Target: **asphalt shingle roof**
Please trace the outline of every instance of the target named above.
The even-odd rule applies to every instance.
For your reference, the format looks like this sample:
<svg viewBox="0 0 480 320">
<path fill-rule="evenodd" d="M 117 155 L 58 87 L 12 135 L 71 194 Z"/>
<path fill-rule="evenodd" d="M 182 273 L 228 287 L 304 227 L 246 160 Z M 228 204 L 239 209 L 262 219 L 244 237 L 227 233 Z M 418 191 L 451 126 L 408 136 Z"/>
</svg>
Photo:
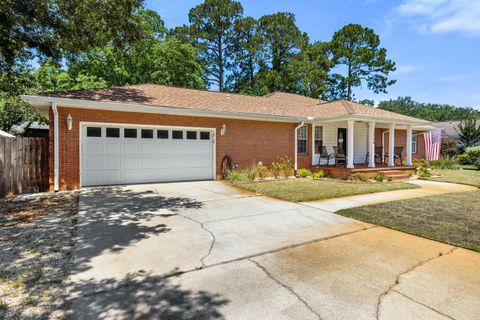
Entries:
<svg viewBox="0 0 480 320">
<path fill-rule="evenodd" d="M 422 121 L 418 119 L 345 100 L 341 100 L 330 102 L 323 102 L 319 100 L 291 93 L 276 92 L 261 96 L 254 96 L 239 94 L 182 88 L 152 84 L 141 84 L 128 86 L 99 89 L 70 91 L 51 93 L 42 93 L 37 95 L 104 102 L 118 102 L 122 103 L 199 110 L 204 110 L 246 114 L 269 115 L 305 118 L 311 117 L 318 118 L 328 118 L 352 115 L 361 115 L 396 120 L 411 120 Z"/>
</svg>

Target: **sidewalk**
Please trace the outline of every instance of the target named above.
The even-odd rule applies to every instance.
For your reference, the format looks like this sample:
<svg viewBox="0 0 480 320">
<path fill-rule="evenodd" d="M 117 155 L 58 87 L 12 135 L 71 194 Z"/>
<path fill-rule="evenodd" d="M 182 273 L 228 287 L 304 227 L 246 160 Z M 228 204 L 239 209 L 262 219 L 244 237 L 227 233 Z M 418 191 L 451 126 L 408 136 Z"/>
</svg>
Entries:
<svg viewBox="0 0 480 320">
<path fill-rule="evenodd" d="M 420 189 L 399 190 L 362 195 L 358 195 L 340 198 L 315 201 L 304 202 L 301 204 L 308 206 L 333 212 L 344 209 L 381 203 L 406 199 L 421 197 L 447 193 L 471 191 L 478 189 L 476 187 L 459 184 L 420 180 L 408 181 L 413 184 L 420 185 Z"/>
</svg>

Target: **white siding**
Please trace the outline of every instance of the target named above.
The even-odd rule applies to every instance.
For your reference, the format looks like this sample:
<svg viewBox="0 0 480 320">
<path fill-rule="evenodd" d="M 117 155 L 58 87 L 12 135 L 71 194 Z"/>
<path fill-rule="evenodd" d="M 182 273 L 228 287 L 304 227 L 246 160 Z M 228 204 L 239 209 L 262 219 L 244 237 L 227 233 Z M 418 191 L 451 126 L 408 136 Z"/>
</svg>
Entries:
<svg viewBox="0 0 480 320">
<path fill-rule="evenodd" d="M 367 152 L 368 140 L 368 124 L 364 122 L 355 122 L 354 129 L 354 163 L 365 163 L 366 156 Z M 337 146 L 337 128 L 347 128 L 347 122 L 343 122 L 338 122 L 318 124 L 318 125 L 323 127 L 323 145 L 326 146 L 329 153 L 333 153 L 333 146 Z M 312 161 L 313 166 L 318 164 L 319 156 L 314 154 Z M 321 165 L 326 164 L 326 160 L 322 159 Z M 334 163 L 334 159 L 330 160 L 330 164 Z"/>
</svg>

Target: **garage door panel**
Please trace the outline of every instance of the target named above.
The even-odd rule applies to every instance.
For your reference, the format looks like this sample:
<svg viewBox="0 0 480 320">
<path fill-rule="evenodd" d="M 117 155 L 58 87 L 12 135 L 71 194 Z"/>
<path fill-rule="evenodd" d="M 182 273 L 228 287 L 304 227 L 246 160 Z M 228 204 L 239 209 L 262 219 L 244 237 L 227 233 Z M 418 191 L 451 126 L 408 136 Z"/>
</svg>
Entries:
<svg viewBox="0 0 480 320">
<path fill-rule="evenodd" d="M 172 139 L 171 130 L 181 131 L 186 129 L 172 127 L 168 128 L 169 134 L 167 139 L 161 139 L 154 130 L 153 138 L 140 138 L 141 127 L 137 128 L 138 138 L 125 138 L 123 134 L 105 137 L 106 129 L 102 126 L 102 136 L 86 137 L 87 130 L 82 130 L 82 186 L 155 182 L 192 180 L 213 179 L 213 151 L 214 145 L 211 140 L 188 140 L 185 133 L 183 139 Z M 120 127 L 120 132 L 124 132 L 125 127 Z M 196 137 L 200 137 L 199 130 Z M 133 125 L 128 127 L 135 129 Z M 211 132 L 210 137 L 214 137 Z M 101 127 L 97 125 L 93 127 Z"/>
<path fill-rule="evenodd" d="M 130 142 L 124 142 L 124 153 L 127 154 L 134 154 L 138 153 L 138 143 L 136 142 L 132 142 L 128 141 Z"/>
<path fill-rule="evenodd" d="M 104 157 L 104 165 L 103 167 L 107 170 L 119 170 L 122 168 L 121 161 L 122 159 L 118 156 L 108 156 Z"/>
<path fill-rule="evenodd" d="M 122 143 L 120 142 L 115 142 L 107 141 L 105 145 L 105 154 L 113 155 L 112 154 L 118 155 L 122 153 Z"/>
<path fill-rule="evenodd" d="M 98 139 L 94 139 L 96 140 L 91 140 L 87 142 L 84 149 L 84 153 L 88 155 L 93 154 L 102 154 L 103 152 L 103 148 L 104 144 L 103 141 L 98 141 Z"/>
</svg>

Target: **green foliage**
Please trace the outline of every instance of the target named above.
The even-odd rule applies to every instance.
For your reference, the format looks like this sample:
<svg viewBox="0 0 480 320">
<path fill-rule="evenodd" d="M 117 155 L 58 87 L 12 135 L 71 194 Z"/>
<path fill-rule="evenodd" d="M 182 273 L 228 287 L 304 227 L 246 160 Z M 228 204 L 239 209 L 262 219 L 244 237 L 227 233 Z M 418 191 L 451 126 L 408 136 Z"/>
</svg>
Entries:
<svg viewBox="0 0 480 320">
<path fill-rule="evenodd" d="M 7 132 L 12 132 L 12 127 L 21 123 L 24 122 L 28 123 L 37 122 L 44 124 L 48 123 L 47 119 L 42 115 L 37 112 L 34 108 L 22 100 L 17 96 L 11 96 L 4 94 L 0 94 L 0 129 Z"/>
<path fill-rule="evenodd" d="M 480 140 L 480 125 L 476 125 L 477 121 L 476 119 L 472 117 L 473 118 L 467 118 L 462 120 L 456 129 L 460 137 L 460 140 L 462 144 L 466 147 L 472 146 L 473 145 L 478 141 Z"/>
<path fill-rule="evenodd" d="M 477 158 L 475 162 L 474 163 L 475 167 L 479 170 L 480 170 L 480 158 Z"/>
<path fill-rule="evenodd" d="M 258 165 L 256 169 L 257 174 L 260 179 L 263 180 L 267 177 L 269 171 L 267 166 L 263 165 Z"/>
<path fill-rule="evenodd" d="M 299 169 L 297 173 L 299 177 L 304 178 L 312 176 L 312 172 L 310 170 L 306 169 Z"/>
<path fill-rule="evenodd" d="M 465 149 L 465 154 L 467 155 L 468 163 L 468 164 L 472 164 L 476 166 L 476 167 L 480 169 L 480 167 L 478 166 L 480 162 L 480 146 L 473 146 Z"/>
<path fill-rule="evenodd" d="M 431 177 L 432 175 L 431 171 L 426 167 L 421 167 L 417 168 L 417 175 L 420 177 Z"/>
<path fill-rule="evenodd" d="M 363 81 L 366 83 L 367 87 L 375 93 L 386 93 L 386 88 L 394 84 L 397 81 L 388 79 L 388 74 L 395 70 L 395 63 L 386 57 L 386 48 L 379 48 L 380 42 L 379 36 L 372 29 L 364 27 L 358 24 L 350 24 L 345 26 L 334 34 L 331 43 L 334 66 L 343 66 L 346 70 L 346 74 L 335 73 L 334 80 L 333 94 L 337 99 L 340 92 L 344 99 L 352 100 L 353 96 L 352 88 L 361 86 Z"/>
<path fill-rule="evenodd" d="M 379 174 L 377 174 L 373 176 L 372 177 L 373 180 L 377 182 L 379 182 L 392 181 L 392 177 L 383 175 L 378 173 Z"/>
<path fill-rule="evenodd" d="M 270 170 L 272 173 L 275 179 L 277 179 L 280 175 L 282 171 L 282 167 L 280 162 L 276 161 L 275 161 L 271 163 Z"/>
<path fill-rule="evenodd" d="M 460 164 L 465 165 L 470 165 L 472 164 L 470 159 L 468 155 L 469 154 L 464 153 L 457 155 L 457 160 L 458 160 Z"/>
<path fill-rule="evenodd" d="M 396 99 L 391 99 L 387 101 L 381 101 L 378 106 L 381 109 L 394 112 L 435 122 L 460 120 L 471 117 L 480 117 L 480 111 L 475 110 L 472 108 L 460 108 L 450 105 L 443 104 L 421 103 L 415 101 L 410 97 L 399 97 Z"/>
<path fill-rule="evenodd" d="M 291 158 L 287 156 L 282 156 L 284 157 L 279 157 L 277 160 L 280 165 L 281 170 L 285 178 L 287 178 L 292 175 L 293 171 L 293 167 Z"/>
<path fill-rule="evenodd" d="M 460 167 L 458 159 L 454 157 L 451 158 L 442 156 L 439 160 L 431 161 L 430 162 L 429 166 L 430 168 L 441 169 L 460 169 Z"/>
<path fill-rule="evenodd" d="M 17 63 L 25 62 L 35 57 L 40 58 L 52 58 L 59 60 L 65 56 L 71 56 L 80 52 L 103 46 L 109 43 L 118 44 L 131 41 L 140 38 L 142 34 L 135 12 L 142 7 L 144 1 L 138 0 L 101 1 L 79 0 L 74 2 L 67 0 L 50 1 L 46 0 L 18 1 L 7 0 L 1 3 L 2 37 L 0 48 L 0 69 L 8 72 Z"/>
<path fill-rule="evenodd" d="M 320 179 L 324 177 L 325 176 L 325 172 L 322 170 L 319 171 L 311 174 L 313 175 L 311 177 L 314 179 Z"/>
<path fill-rule="evenodd" d="M 233 182 L 240 181 L 241 177 L 241 172 L 239 170 L 235 169 L 234 170 L 230 170 L 227 175 L 227 180 L 231 182 Z"/>
<path fill-rule="evenodd" d="M 360 181 L 365 182 L 369 180 L 370 179 L 366 176 L 362 174 L 357 172 L 352 175 L 353 180 L 356 181 Z"/>
<path fill-rule="evenodd" d="M 243 8 L 240 2 L 229 0 L 205 0 L 204 2 L 191 9 L 189 13 L 189 19 L 190 25 L 177 29 L 176 33 L 184 33 L 183 38 L 188 38 L 191 42 L 198 50 L 200 58 L 205 68 L 206 76 L 209 82 L 218 85 L 219 91 L 224 91 L 225 87 L 225 82 L 226 70 L 230 69 L 235 55 L 235 34 L 234 29 L 237 22 L 241 19 L 243 12 Z"/>
</svg>

